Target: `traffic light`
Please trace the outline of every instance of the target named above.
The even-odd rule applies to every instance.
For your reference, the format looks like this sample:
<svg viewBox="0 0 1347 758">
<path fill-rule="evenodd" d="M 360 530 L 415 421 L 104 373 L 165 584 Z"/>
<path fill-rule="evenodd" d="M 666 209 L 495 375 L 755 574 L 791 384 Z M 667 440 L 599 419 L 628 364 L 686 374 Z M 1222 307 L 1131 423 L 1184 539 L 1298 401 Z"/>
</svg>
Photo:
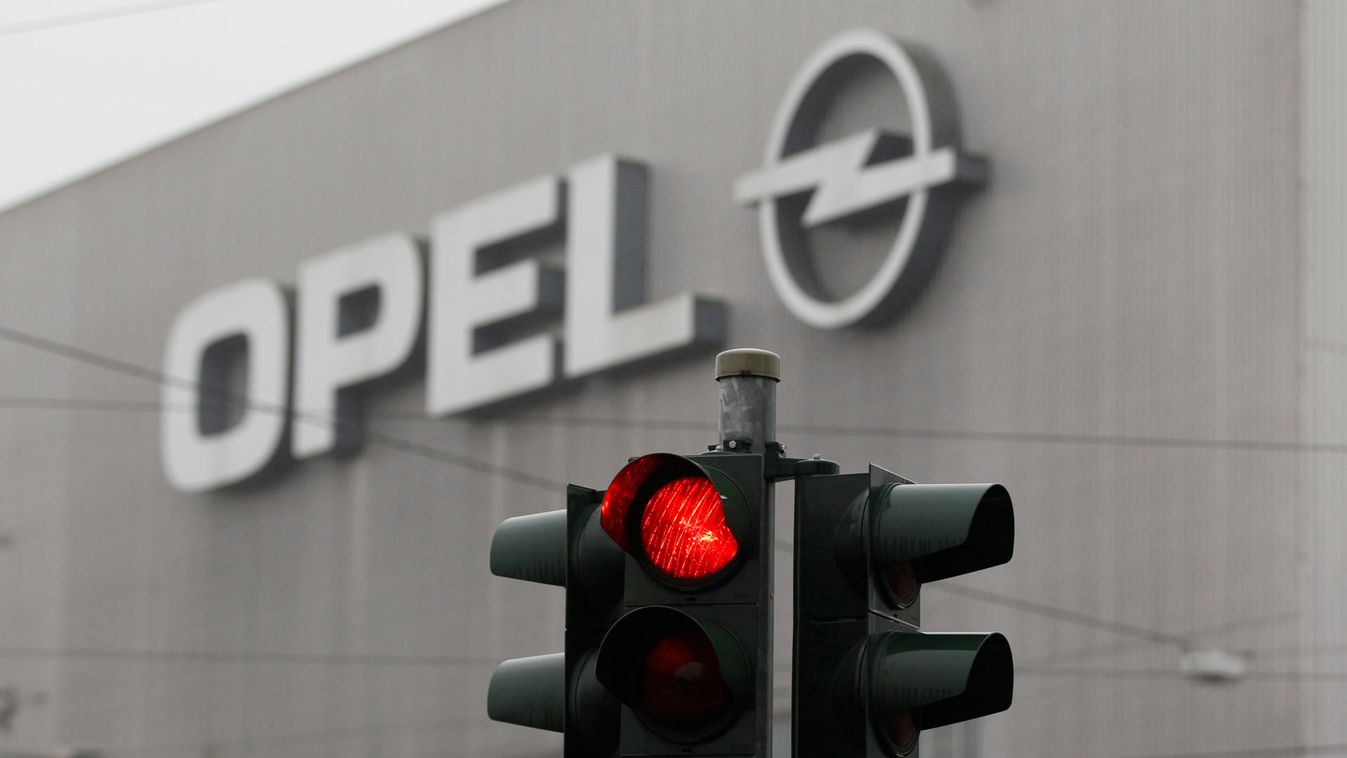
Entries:
<svg viewBox="0 0 1347 758">
<path fill-rule="evenodd" d="M 764 475 L 764 456 L 752 453 L 711 453 L 689 457 L 660 453 L 631 460 L 603 493 L 571 485 L 566 510 L 511 518 L 499 525 L 491 544 L 491 570 L 495 575 L 567 587 L 565 653 L 507 660 L 493 673 L 488 694 L 488 715 L 495 720 L 565 733 L 565 756 L 666 755 L 767 756 L 770 709 L 771 560 L 769 491 Z"/>
<path fill-rule="evenodd" d="M 564 733 L 564 758 L 603 758 L 614 755 L 618 740 L 619 714 L 617 700 L 599 684 L 595 675 L 599 645 L 621 609 L 623 578 L 623 553 L 603 530 L 599 516 L 603 493 L 573 485 L 568 488 L 567 509 L 507 519 L 498 527 L 492 541 L 490 555 L 491 570 L 494 575 L 566 587 L 565 653 L 507 660 L 493 672 L 488 691 L 488 716 L 494 720 Z"/>
<path fill-rule="evenodd" d="M 506 661 L 492 675 L 487 712 L 495 720 L 565 732 L 565 758 L 692 756 L 767 758 L 771 755 L 773 482 L 795 479 L 795 614 L 793 746 L 799 758 L 897 758 L 914 756 L 919 731 L 1006 710 L 1012 701 L 1013 665 L 1009 645 L 1000 634 L 927 634 L 920 632 L 920 586 L 1010 561 L 1015 521 L 1010 496 L 1000 484 L 919 485 L 872 465 L 869 474 L 840 475 L 831 460 L 787 458 L 775 437 L 775 385 L 781 377 L 778 355 L 744 348 L 717 356 L 716 378 L 720 385 L 720 442 L 703 455 L 657 453 L 630 459 L 602 493 L 571 485 L 567 510 L 509 519 L 498 528 L 490 549 L 493 574 L 567 587 L 565 653 Z"/>
<path fill-rule="evenodd" d="M 620 756 L 751 756 L 766 758 L 770 755 L 771 633 L 771 528 L 770 489 L 764 476 L 763 454 L 717 452 L 687 457 L 660 453 L 634 459 L 615 477 L 604 495 L 601 519 L 604 531 L 625 552 L 623 614 L 603 638 L 597 659 L 596 677 L 621 703 Z"/>
<path fill-rule="evenodd" d="M 920 632 L 920 587 L 927 583 L 1007 563 L 1013 552 L 1014 520 L 1011 499 L 1004 487 L 996 484 L 919 485 L 872 465 L 868 474 L 802 476 L 796 480 L 795 631 L 793 690 L 793 738 L 796 757 L 863 758 L 915 756 L 919 731 L 1007 710 L 1013 690 L 1013 663 L 1009 645 L 1001 634 L 929 634 Z"/>
</svg>

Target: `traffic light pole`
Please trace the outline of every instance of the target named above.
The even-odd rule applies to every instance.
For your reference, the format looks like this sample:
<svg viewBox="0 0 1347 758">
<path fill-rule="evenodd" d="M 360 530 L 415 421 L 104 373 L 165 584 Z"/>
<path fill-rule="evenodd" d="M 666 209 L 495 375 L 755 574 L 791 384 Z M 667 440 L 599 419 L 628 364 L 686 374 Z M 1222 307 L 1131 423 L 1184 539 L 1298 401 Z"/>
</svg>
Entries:
<svg viewBox="0 0 1347 758">
<path fill-rule="evenodd" d="M 716 377 L 719 390 L 719 436 L 721 451 L 766 454 L 770 443 L 776 443 L 776 391 L 780 378 L 780 356 L 769 351 L 747 348 L 722 352 L 716 358 Z M 763 543 L 769 546 L 759 557 L 762 566 L 761 581 L 766 584 L 760 596 L 765 600 L 758 605 L 758 628 L 767 632 L 760 635 L 755 675 L 757 692 L 768 702 L 756 704 L 757 755 L 772 756 L 773 682 L 774 657 L 773 648 L 774 599 L 773 592 L 775 527 L 774 522 L 775 484 L 770 480 L 765 483 L 765 502 L 761 515 L 760 530 L 767 536 Z"/>
</svg>

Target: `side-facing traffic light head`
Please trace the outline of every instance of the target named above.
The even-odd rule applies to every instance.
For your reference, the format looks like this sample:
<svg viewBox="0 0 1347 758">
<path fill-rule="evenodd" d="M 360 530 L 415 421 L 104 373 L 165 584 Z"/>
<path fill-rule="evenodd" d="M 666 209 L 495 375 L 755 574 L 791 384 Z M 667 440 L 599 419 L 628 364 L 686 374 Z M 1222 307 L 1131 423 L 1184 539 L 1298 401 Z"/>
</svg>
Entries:
<svg viewBox="0 0 1347 758">
<path fill-rule="evenodd" d="M 564 732 L 566 703 L 564 654 L 559 653 L 506 660 L 494 670 L 489 684 L 487 706 L 489 719 L 549 731 Z"/>
<path fill-rule="evenodd" d="M 921 584 L 961 575 L 1006 563 L 1012 558 L 1014 539 L 1014 516 L 1010 495 L 1000 484 L 910 484 L 886 483 L 869 497 L 869 520 L 872 533 L 870 560 L 885 592 L 893 603 L 901 607 L 913 602 Z"/>
<path fill-rule="evenodd" d="M 599 642 L 621 609 L 624 555 L 601 528 L 599 513 L 601 493 L 573 485 L 567 489 L 567 509 L 506 519 L 498 528 L 491 543 L 490 566 L 494 575 L 566 587 L 565 653 L 507 660 L 493 672 L 488 691 L 488 716 L 494 720 L 565 733 L 563 754 L 568 758 L 608 756 L 617 748 L 620 706 L 611 693 L 599 684 L 595 675 Z"/>
<path fill-rule="evenodd" d="M 922 634 L 891 632 L 869 642 L 863 675 L 867 679 L 868 709 L 875 730 L 892 753 L 900 755 L 911 749 L 919 731 L 977 718 L 1009 709 L 1013 688 L 1013 660 L 1008 642 L 1001 634 Z"/>
<path fill-rule="evenodd" d="M 509 578 L 566 587 L 567 559 L 567 510 L 557 510 L 509 518 L 500 524 L 493 536 L 490 549 L 490 570 L 493 575 Z"/>
<path fill-rule="evenodd" d="M 735 481 L 718 470 L 706 468 L 688 458 L 660 452 L 635 459 L 619 472 L 604 495 L 601 518 L 604 531 L 620 546 L 639 561 L 649 575 L 676 590 L 693 590 L 711 587 L 732 574 L 745 556 L 752 553 L 753 515 Z"/>
<path fill-rule="evenodd" d="M 918 485 L 873 465 L 869 474 L 801 477 L 796 484 L 796 617 L 793 733 L 800 755 L 828 754 L 834 758 L 904 758 L 913 755 L 919 731 L 1007 710 L 1014 690 L 1011 648 L 1001 634 L 928 634 L 920 632 L 920 585 L 1006 563 L 1013 556 L 1014 510 L 1005 487 L 994 484 Z"/>
</svg>

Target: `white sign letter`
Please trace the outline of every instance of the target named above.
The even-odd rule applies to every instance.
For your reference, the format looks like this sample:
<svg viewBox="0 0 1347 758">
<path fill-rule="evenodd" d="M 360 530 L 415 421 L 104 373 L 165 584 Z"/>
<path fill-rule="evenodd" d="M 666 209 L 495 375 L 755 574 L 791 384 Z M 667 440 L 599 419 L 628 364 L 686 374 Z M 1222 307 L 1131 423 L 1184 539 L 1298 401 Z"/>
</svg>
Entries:
<svg viewBox="0 0 1347 758">
<path fill-rule="evenodd" d="M 276 455 L 286 426 L 289 315 L 284 293 L 279 285 L 266 279 L 249 279 L 202 296 L 188 305 L 172 324 L 163 361 L 166 380 L 162 391 L 161 436 L 163 466 L 168 480 L 178 491 L 199 492 L 244 480 L 262 470 Z M 207 408 L 220 409 L 227 382 L 228 367 L 207 359 L 210 348 L 237 337 L 246 345 L 247 381 L 239 402 L 245 402 L 241 419 L 224 430 L 203 429 Z"/>
<path fill-rule="evenodd" d="M 685 292 L 658 303 L 645 304 L 646 256 L 647 173 L 643 166 L 606 155 L 576 166 L 569 174 L 565 344 L 565 374 L 573 378 L 683 348 L 723 343 L 726 318 L 723 304 Z"/>
<path fill-rule="evenodd" d="M 559 223 L 561 212 L 561 192 L 558 180 L 551 176 L 521 185 L 442 214 L 432 221 L 431 282 L 432 295 L 429 310 L 427 412 L 440 417 L 550 386 L 556 377 L 556 338 L 543 334 L 508 342 L 503 346 L 481 343 L 479 329 L 559 309 L 563 293 L 562 272 L 532 257 L 492 268 L 489 259 L 509 254 L 502 244 Z"/>
<path fill-rule="evenodd" d="M 354 388 L 396 370 L 407 361 L 415 347 L 422 313 L 423 285 L 422 263 L 415 241 L 405 234 L 387 234 L 305 261 L 298 268 L 298 283 L 294 417 L 292 423 L 292 454 L 300 460 L 338 448 L 348 450 L 360 446 L 362 420 Z M 363 304 L 355 298 L 368 297 Z"/>
</svg>

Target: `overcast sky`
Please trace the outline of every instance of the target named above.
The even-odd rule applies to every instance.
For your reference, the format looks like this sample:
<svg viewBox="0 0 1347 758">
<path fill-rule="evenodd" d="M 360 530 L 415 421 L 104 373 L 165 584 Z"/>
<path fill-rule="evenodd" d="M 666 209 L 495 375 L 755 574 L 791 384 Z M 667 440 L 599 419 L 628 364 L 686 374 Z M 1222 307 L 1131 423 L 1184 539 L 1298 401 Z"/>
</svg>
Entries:
<svg viewBox="0 0 1347 758">
<path fill-rule="evenodd" d="M 4 0 L 0 2 L 0 211 L 275 94 L 504 0 Z"/>
</svg>

